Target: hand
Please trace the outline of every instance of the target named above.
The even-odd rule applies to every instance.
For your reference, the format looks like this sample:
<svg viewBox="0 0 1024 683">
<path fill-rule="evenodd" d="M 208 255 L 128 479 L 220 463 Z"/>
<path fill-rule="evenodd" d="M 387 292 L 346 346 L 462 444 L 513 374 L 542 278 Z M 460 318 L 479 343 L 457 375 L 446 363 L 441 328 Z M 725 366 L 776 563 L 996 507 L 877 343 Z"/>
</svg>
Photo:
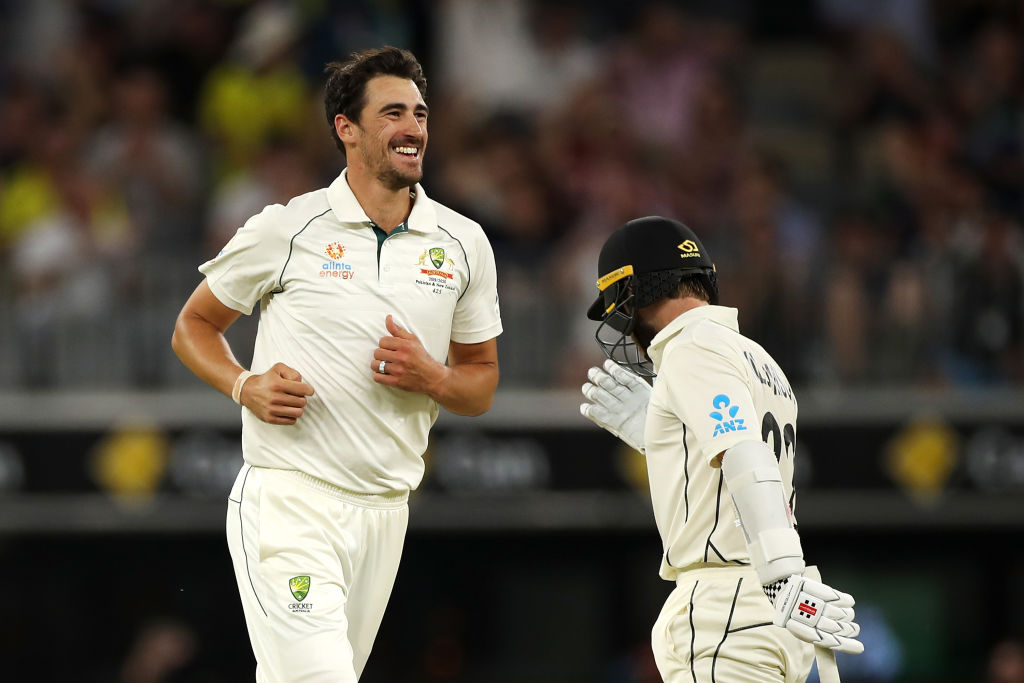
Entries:
<svg viewBox="0 0 1024 683">
<path fill-rule="evenodd" d="M 638 376 L 608 358 L 602 367 L 592 367 L 588 372 L 589 382 L 583 385 L 582 391 L 588 402 L 581 404 L 580 409 L 582 415 L 613 434 L 636 450 L 645 453 L 644 433 L 647 409 L 652 387 Z"/>
<path fill-rule="evenodd" d="M 262 374 L 252 376 L 242 384 L 240 396 L 241 403 L 263 421 L 271 424 L 286 425 L 293 425 L 302 414 L 307 401 L 306 396 L 313 395 L 314 391 L 309 384 L 302 382 L 302 374 L 282 363 L 277 363 L 269 370 Z"/>
<path fill-rule="evenodd" d="M 385 323 L 390 336 L 384 336 L 379 341 L 378 347 L 373 354 L 373 360 L 370 364 L 375 382 L 407 391 L 426 394 L 434 398 L 440 395 L 440 389 L 448 374 L 449 368 L 431 357 L 416 336 L 396 323 L 391 315 L 387 315 Z M 379 371 L 381 360 L 386 362 L 384 373 Z"/>
<path fill-rule="evenodd" d="M 853 621 L 855 601 L 851 595 L 836 590 L 827 585 L 799 575 L 794 574 L 783 583 L 773 601 L 776 609 L 774 624 L 785 628 L 798 638 L 815 645 L 850 654 L 860 654 L 865 647 L 856 638 L 860 631 L 859 625 Z"/>
</svg>

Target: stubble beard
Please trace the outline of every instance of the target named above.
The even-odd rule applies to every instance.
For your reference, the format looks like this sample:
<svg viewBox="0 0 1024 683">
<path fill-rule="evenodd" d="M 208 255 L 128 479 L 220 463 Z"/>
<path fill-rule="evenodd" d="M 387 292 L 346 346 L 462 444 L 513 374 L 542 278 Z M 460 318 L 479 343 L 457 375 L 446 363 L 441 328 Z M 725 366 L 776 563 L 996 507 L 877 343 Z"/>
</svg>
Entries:
<svg viewBox="0 0 1024 683">
<path fill-rule="evenodd" d="M 422 178 L 422 171 L 412 174 L 404 174 L 394 167 L 390 167 L 383 170 L 377 174 L 378 181 L 386 188 L 390 190 L 399 190 L 416 185 Z"/>
<path fill-rule="evenodd" d="M 638 313 L 634 320 L 632 335 L 634 341 L 641 350 L 644 356 L 649 360 L 648 349 L 657 332 L 650 324 L 640 318 Z"/>
<path fill-rule="evenodd" d="M 390 190 L 395 191 L 414 186 L 423 178 L 422 166 L 417 172 L 405 173 L 395 167 L 390 158 L 390 142 L 380 154 L 375 150 L 367 149 L 367 145 L 363 142 L 360 151 L 364 159 L 374 161 L 374 175 L 381 185 Z M 420 158 L 422 159 L 423 151 L 421 147 Z"/>
</svg>

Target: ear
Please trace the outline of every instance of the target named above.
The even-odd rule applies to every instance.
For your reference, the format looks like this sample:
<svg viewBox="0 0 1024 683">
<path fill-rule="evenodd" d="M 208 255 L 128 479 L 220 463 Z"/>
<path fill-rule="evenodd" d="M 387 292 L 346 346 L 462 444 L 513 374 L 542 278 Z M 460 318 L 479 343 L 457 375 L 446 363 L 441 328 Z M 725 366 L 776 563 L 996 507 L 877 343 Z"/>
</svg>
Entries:
<svg viewBox="0 0 1024 683">
<path fill-rule="evenodd" d="M 338 136 L 346 147 L 351 144 L 355 144 L 358 126 L 358 124 L 352 121 L 342 114 L 337 114 L 334 120 L 334 126 Z"/>
</svg>

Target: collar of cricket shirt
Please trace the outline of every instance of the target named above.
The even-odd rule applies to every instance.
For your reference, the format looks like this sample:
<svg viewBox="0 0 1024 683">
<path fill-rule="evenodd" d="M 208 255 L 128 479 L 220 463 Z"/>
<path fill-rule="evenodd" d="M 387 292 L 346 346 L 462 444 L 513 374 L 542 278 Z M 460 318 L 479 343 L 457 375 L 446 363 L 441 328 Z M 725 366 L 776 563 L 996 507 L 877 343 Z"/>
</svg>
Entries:
<svg viewBox="0 0 1024 683">
<path fill-rule="evenodd" d="M 347 181 L 347 168 L 331 183 L 327 190 L 328 203 L 339 221 L 343 223 L 354 223 L 364 225 L 371 222 L 353 193 Z M 410 231 L 422 233 L 429 233 L 437 230 L 437 218 L 433 203 L 428 197 L 420 184 L 416 184 L 410 191 L 413 201 L 411 212 L 406 222 Z"/>
<path fill-rule="evenodd" d="M 657 373 L 667 342 L 688 326 L 703 320 L 709 320 L 723 325 L 738 333 L 738 309 L 714 305 L 704 305 L 692 309 L 678 316 L 654 336 L 648 349 L 648 354 L 654 365 L 655 372 Z"/>
</svg>

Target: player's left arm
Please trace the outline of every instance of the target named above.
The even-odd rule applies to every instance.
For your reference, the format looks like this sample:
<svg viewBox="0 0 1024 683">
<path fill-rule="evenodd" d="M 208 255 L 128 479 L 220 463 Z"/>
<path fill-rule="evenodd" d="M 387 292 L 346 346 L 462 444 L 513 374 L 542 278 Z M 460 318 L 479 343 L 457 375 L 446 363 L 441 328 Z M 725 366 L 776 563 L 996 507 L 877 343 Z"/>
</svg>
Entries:
<svg viewBox="0 0 1024 683">
<path fill-rule="evenodd" d="M 491 407 L 499 379 L 497 345 L 496 337 L 477 344 L 450 342 L 447 366 L 433 359 L 416 336 L 396 323 L 390 314 L 385 320 L 389 335 L 381 338 L 370 365 L 374 371 L 373 378 L 378 383 L 413 392 L 426 394 L 453 413 L 472 416 L 484 413 Z M 386 361 L 386 373 L 377 372 L 381 361 Z"/>
</svg>

